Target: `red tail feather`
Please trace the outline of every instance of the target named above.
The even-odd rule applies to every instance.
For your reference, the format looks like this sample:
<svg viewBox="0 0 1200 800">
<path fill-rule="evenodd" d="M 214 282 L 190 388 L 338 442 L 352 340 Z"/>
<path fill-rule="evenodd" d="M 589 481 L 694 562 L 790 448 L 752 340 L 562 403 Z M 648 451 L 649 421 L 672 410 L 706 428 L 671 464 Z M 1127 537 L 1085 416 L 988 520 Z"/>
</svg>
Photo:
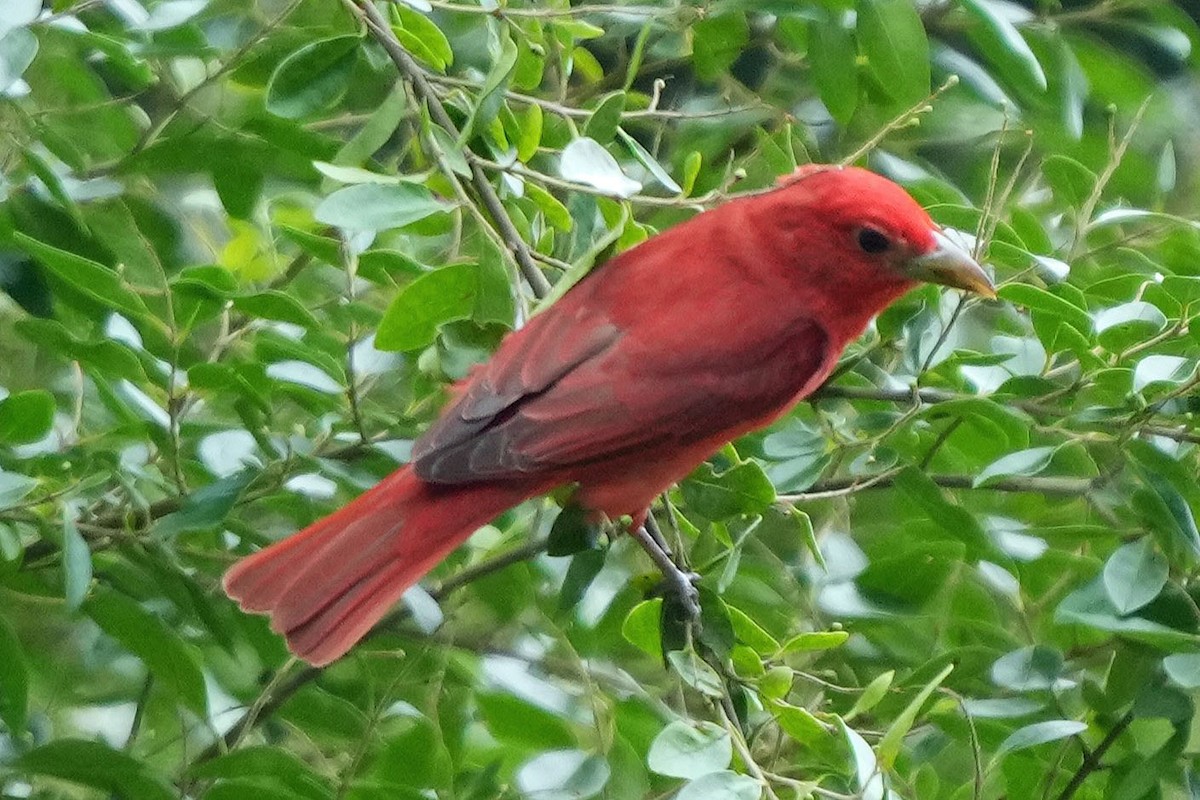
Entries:
<svg viewBox="0 0 1200 800">
<path fill-rule="evenodd" d="M 405 468 L 385 479 L 345 507 L 296 534 L 238 562 L 224 576 L 224 589 L 247 611 L 270 614 L 273 629 L 286 637 L 290 650 L 310 664 L 324 665 L 342 656 L 383 617 L 404 592 L 471 535 L 474 530 L 538 490 L 514 485 L 480 484 L 441 486 L 426 484 Z"/>
</svg>

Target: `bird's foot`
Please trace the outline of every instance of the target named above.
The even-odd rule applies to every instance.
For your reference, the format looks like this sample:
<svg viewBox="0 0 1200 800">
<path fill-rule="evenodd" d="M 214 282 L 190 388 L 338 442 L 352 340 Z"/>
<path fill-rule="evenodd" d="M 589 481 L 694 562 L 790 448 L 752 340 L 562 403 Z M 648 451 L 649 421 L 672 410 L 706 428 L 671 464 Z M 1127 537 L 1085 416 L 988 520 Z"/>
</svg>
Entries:
<svg viewBox="0 0 1200 800">
<path fill-rule="evenodd" d="M 686 571 L 677 564 L 661 533 L 651 518 L 647 518 L 644 524 L 632 529 L 631 534 L 659 569 L 663 577 L 661 585 L 665 606 L 664 611 L 670 611 L 669 616 L 689 625 L 699 624 L 701 610 L 698 590 L 696 584 L 700 577 L 697 573 Z"/>
<path fill-rule="evenodd" d="M 676 567 L 673 571 L 664 573 L 660 587 L 666 604 L 677 612 L 674 616 L 690 624 L 699 622 L 701 613 L 699 594 L 697 584 L 701 576 L 694 572 L 686 572 Z"/>
</svg>

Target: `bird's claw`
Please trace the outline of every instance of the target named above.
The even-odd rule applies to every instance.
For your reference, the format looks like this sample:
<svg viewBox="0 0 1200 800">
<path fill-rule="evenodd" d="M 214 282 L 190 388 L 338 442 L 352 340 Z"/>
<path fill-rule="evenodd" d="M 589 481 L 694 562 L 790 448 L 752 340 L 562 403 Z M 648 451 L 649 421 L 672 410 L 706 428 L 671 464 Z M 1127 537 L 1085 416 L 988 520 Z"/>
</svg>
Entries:
<svg viewBox="0 0 1200 800">
<path fill-rule="evenodd" d="M 694 623 L 699 621 L 701 614 L 700 598 L 697 584 L 701 576 L 693 572 L 686 572 L 678 569 L 663 575 L 662 590 L 665 602 L 670 602 L 678 612 L 683 621 Z"/>
</svg>

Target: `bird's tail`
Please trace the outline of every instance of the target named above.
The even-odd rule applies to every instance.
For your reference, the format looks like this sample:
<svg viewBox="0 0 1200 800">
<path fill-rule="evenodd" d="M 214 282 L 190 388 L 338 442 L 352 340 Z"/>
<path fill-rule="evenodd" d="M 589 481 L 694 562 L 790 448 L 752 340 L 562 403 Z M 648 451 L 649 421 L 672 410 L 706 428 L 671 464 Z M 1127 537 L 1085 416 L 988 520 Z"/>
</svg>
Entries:
<svg viewBox="0 0 1200 800">
<path fill-rule="evenodd" d="M 224 591 L 247 611 L 271 615 L 271 628 L 285 637 L 290 650 L 310 664 L 321 666 L 341 657 L 383 617 L 400 596 L 482 525 L 532 494 L 527 487 L 491 484 L 433 485 L 423 482 L 407 467 L 392 474 L 340 510 L 316 522 L 300 532 L 236 563 L 223 577 Z"/>
</svg>

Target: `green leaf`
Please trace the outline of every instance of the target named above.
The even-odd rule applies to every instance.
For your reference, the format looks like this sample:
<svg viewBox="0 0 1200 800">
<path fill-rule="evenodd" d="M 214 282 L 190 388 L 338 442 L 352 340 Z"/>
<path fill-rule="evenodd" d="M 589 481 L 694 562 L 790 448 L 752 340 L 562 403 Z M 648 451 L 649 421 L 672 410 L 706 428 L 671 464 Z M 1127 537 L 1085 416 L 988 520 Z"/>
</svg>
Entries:
<svg viewBox="0 0 1200 800">
<path fill-rule="evenodd" d="M 1058 652 L 1046 646 L 1030 646 L 1013 651 L 996 660 L 991 669 L 991 679 L 998 686 L 1016 691 L 1026 691 L 1047 690 L 1057 687 L 1063 668 L 1063 660 Z"/>
<path fill-rule="evenodd" d="M 28 28 L 18 27 L 0 33 L 0 95 L 4 94 L 12 85 L 18 81 L 34 61 L 39 49 L 39 43 L 37 38 Z"/>
<path fill-rule="evenodd" d="M 80 533 L 73 517 L 68 513 L 63 516 L 62 541 L 62 564 L 64 584 L 64 593 L 66 608 L 70 611 L 79 610 L 90 589 L 93 576 L 93 566 L 90 548 Z"/>
<path fill-rule="evenodd" d="M 515 776 L 515 783 L 522 797 L 550 800 L 587 800 L 602 793 L 612 772 L 604 758 L 575 749 L 566 749 L 547 752 L 534 756 L 519 767 Z"/>
<path fill-rule="evenodd" d="M 209 0 L 165 0 L 154 5 L 147 19 L 141 21 L 136 25 L 135 29 L 152 32 L 169 30 L 188 23 L 208 5 Z"/>
<path fill-rule="evenodd" d="M 545 217 L 546 222 L 559 231 L 566 232 L 571 230 L 573 223 L 570 213 L 566 207 L 550 193 L 538 184 L 530 182 L 525 185 L 526 196 L 535 204 Z"/>
<path fill-rule="evenodd" d="M 617 129 L 617 135 L 630 151 L 633 156 L 644 166 L 665 189 L 676 194 L 681 194 L 683 190 L 657 160 L 635 139 L 623 130 Z"/>
<path fill-rule="evenodd" d="M 916 696 L 892 722 L 877 745 L 878 760 L 885 769 L 890 769 L 898 756 L 905 736 L 910 732 L 922 707 L 931 695 L 954 669 L 954 664 L 948 664 L 918 692 Z"/>
<path fill-rule="evenodd" d="M 694 779 L 726 769 L 732 760 L 732 743 L 729 733 L 723 728 L 707 721 L 689 722 L 680 720 L 669 723 L 652 741 L 647 757 L 647 764 L 652 771 L 660 775 L 679 778 Z"/>
<path fill-rule="evenodd" d="M 224 779 L 251 778 L 268 781 L 291 797 L 312 800 L 327 800 L 331 795 L 331 789 L 313 769 L 296 756 L 280 748 L 263 745 L 242 747 L 195 766 L 188 773 L 197 778 L 220 778 Z"/>
<path fill-rule="evenodd" d="M 501 36 L 499 53 L 495 53 L 495 60 L 478 94 L 478 99 L 467 122 L 461 130 L 462 138 L 458 144 L 461 149 L 471 137 L 483 130 L 495 119 L 504 100 L 504 95 L 512 76 L 517 60 L 519 49 L 506 30 Z"/>
<path fill-rule="evenodd" d="M 1050 464 L 1059 447 L 1036 447 L 1007 454 L 984 468 L 973 481 L 973 486 L 978 487 L 986 486 L 998 479 L 1015 476 L 1033 476 L 1045 470 Z"/>
<path fill-rule="evenodd" d="M 846 725 L 844 720 L 838 719 L 844 737 L 849 745 L 855 768 L 855 776 L 859 791 L 858 797 L 865 798 L 884 798 L 883 778 L 877 758 L 870 746 L 858 732 Z"/>
<path fill-rule="evenodd" d="M 841 15 L 828 13 L 821 15 L 811 23 L 809 53 L 814 80 L 819 90 L 821 99 L 832 117 L 843 125 L 849 124 L 858 104 L 858 79 L 855 47 L 849 31 L 841 22 Z"/>
<path fill-rule="evenodd" d="M 432 271 L 411 282 L 392 300 L 384 314 L 376 334 L 375 346 L 382 350 L 408 351 L 423 348 L 433 342 L 441 325 L 451 321 L 469 319 L 475 309 L 479 288 L 479 271 L 474 264 L 456 264 Z"/>
<path fill-rule="evenodd" d="M 682 184 L 680 193 L 685 196 L 691 196 L 694 189 L 696 180 L 699 176 L 700 171 L 703 165 L 703 155 L 697 151 L 692 151 L 685 157 L 682 168 Z"/>
<path fill-rule="evenodd" d="M 1106 562 L 1103 572 L 1104 585 L 1109 597 L 1117 611 L 1122 614 L 1130 614 L 1154 600 L 1165 586 L 1169 573 L 1169 566 L 1166 558 L 1155 549 L 1151 537 L 1147 536 L 1125 545 L 1115 551 Z"/>
<path fill-rule="evenodd" d="M 780 700 L 786 697 L 793 685 L 795 673 L 789 666 L 777 665 L 765 671 L 758 681 L 758 691 L 762 697 L 772 700 Z"/>
<path fill-rule="evenodd" d="M 339 148 L 332 162 L 339 165 L 358 165 L 366 162 L 387 143 L 394 134 L 408 107 L 408 98 L 403 87 L 397 84 L 376 108 L 372 111 L 368 120 L 354 135 Z"/>
<path fill-rule="evenodd" d="M 774 487 L 760 466 L 756 462 L 746 461 L 718 475 L 710 464 L 704 463 L 693 472 L 681 485 L 684 500 L 690 510 L 710 520 L 718 521 L 739 515 L 761 514 L 776 500 Z"/>
<path fill-rule="evenodd" d="M 293 790 L 277 788 L 261 777 L 242 778 L 235 777 L 224 779 L 209 788 L 203 795 L 203 800 L 294 800 L 305 795 L 298 795 Z M 402 790 L 405 787 L 399 787 L 387 796 L 389 800 L 424 800 L 420 795 L 413 796 L 404 794 Z M 352 792 L 346 797 L 359 797 Z"/>
<path fill-rule="evenodd" d="M 710 697 L 719 698 L 725 695 L 726 690 L 720 675 L 695 652 L 689 648 L 682 650 L 672 650 L 667 653 L 667 660 L 686 685 L 699 692 Z"/>
<path fill-rule="evenodd" d="M 988 0 L 961 0 L 961 4 L 974 24 L 967 28 L 968 36 L 984 56 L 994 63 L 999 72 L 1011 81 L 1038 92 L 1044 92 L 1047 88 L 1047 78 L 1040 63 L 1013 23 Z"/>
<path fill-rule="evenodd" d="M 450 205 L 434 197 L 430 191 L 422 185 L 404 182 L 393 185 L 359 184 L 348 186 L 333 192 L 320 203 L 313 214 L 319 222 L 351 230 L 379 231 L 403 227 L 450 209 Z"/>
<path fill-rule="evenodd" d="M 732 13 L 702 19 L 691 26 L 693 62 L 697 77 L 705 81 L 714 81 L 726 72 L 749 42 L 749 29 L 745 13 Z"/>
<path fill-rule="evenodd" d="M 536 104 L 531 104 L 526 110 L 519 121 L 519 128 L 520 134 L 515 143 L 518 160 L 524 163 L 530 161 L 537 153 L 537 149 L 541 145 L 543 129 L 543 113 L 541 107 Z"/>
<path fill-rule="evenodd" d="M 916 103 L 930 94 L 930 69 L 929 46 L 923 24 L 914 4 L 908 0 L 860 0 L 857 4 L 857 35 L 860 48 L 866 59 L 867 67 L 882 89 L 895 100 L 906 105 Z"/>
<path fill-rule="evenodd" d="M 0 38 L 13 30 L 29 24 L 37 19 L 42 10 L 42 0 L 8 0 L 6 7 L 6 15 L 0 19 Z"/>
<path fill-rule="evenodd" d="M 1055 611 L 1054 620 L 1060 624 L 1077 624 L 1155 646 L 1175 650 L 1200 646 L 1200 636 L 1185 630 L 1180 630 L 1141 617 L 1120 615 L 1108 596 L 1100 576 L 1062 599 Z"/>
<path fill-rule="evenodd" d="M 778 701 L 771 701 L 768 706 L 774 715 L 781 729 L 791 738 L 798 743 L 808 745 L 830 737 L 830 729 L 805 708 Z"/>
<path fill-rule="evenodd" d="M 628 613 L 623 622 L 621 631 L 624 638 L 633 645 L 655 658 L 662 658 L 662 642 L 661 621 L 663 602 L 662 598 L 654 598 L 639 603 Z"/>
<path fill-rule="evenodd" d="M 83 607 L 85 612 L 108 634 L 141 659 L 158 683 L 172 691 L 183 705 L 203 719 L 207 719 L 207 699 L 204 677 L 196 657 L 172 629 L 129 597 L 102 586 L 97 586 Z"/>
<path fill-rule="evenodd" d="M 624 199 L 632 196 L 642 189 L 641 183 L 626 176 L 614 157 L 597 142 L 587 137 L 581 137 L 572 140 L 564 149 L 559 159 L 559 173 L 564 179 L 589 186 L 611 196 Z"/>
<path fill-rule="evenodd" d="M 308 329 L 318 328 L 320 324 L 316 317 L 298 301 L 286 293 L 274 290 L 268 290 L 257 294 L 235 297 L 232 302 L 235 308 L 246 314 L 257 318 L 275 320 L 295 324 Z"/>
<path fill-rule="evenodd" d="M 895 674 L 895 670 L 888 670 L 875 678 L 865 687 L 850 710 L 844 715 L 843 719 L 848 722 L 857 716 L 874 708 L 886 695 L 892 684 Z"/>
<path fill-rule="evenodd" d="M 438 71 L 444 73 L 454 60 L 454 53 L 448 40 L 440 28 L 433 22 L 420 13 L 401 3 L 392 3 L 389 7 L 394 24 L 392 29 L 398 34 L 402 33 L 406 35 L 403 43 L 414 40 L 419 44 L 419 50 L 413 51 Z"/>
<path fill-rule="evenodd" d="M 1133 391 L 1140 393 L 1153 384 L 1162 383 L 1178 385 L 1190 378 L 1197 368 L 1195 359 L 1169 355 L 1153 354 L 1140 359 L 1134 371 L 1133 382 Z"/>
<path fill-rule="evenodd" d="M 31 390 L 11 395 L 0 401 L 0 445 L 10 445 L 25 444 L 41 440 L 52 428 L 55 410 L 55 399 L 49 392 L 42 390 Z"/>
<path fill-rule="evenodd" d="M 36 151 L 26 150 L 22 155 L 31 172 L 45 185 L 47 191 L 62 208 L 77 224 L 83 224 L 79 208 L 66 189 L 62 177 L 48 161 L 40 156 Z M 0 40 L 0 51 L 3 51 L 5 40 Z M 0 59 L 4 54 L 0 52 Z"/>
<path fill-rule="evenodd" d="M 573 18 L 564 18 L 555 22 L 556 27 L 565 32 L 574 40 L 585 40 L 597 38 L 605 34 L 605 29 L 585 21 Z"/>
<path fill-rule="evenodd" d="M 1001 299 L 1059 318 L 1087 337 L 1092 336 L 1093 322 L 1087 311 L 1048 291 L 1029 284 L 1010 283 L 1000 288 L 998 292 Z"/>
<path fill-rule="evenodd" d="M 1100 344 L 1112 352 L 1118 352 L 1163 330 L 1168 322 L 1165 315 L 1156 305 L 1143 301 L 1132 301 L 1097 312 L 1095 316 L 1095 326 Z"/>
<path fill-rule="evenodd" d="M 113 749 L 99 742 L 68 738 L 60 738 L 36 748 L 22 755 L 13 762 L 13 767 L 21 772 L 47 776 L 112 793 L 125 798 L 144 800 L 171 800 L 178 796 L 157 776 L 149 772 L 143 763 L 125 753 Z"/>
<path fill-rule="evenodd" d="M 785 511 L 785 515 L 788 521 L 797 529 L 798 537 L 803 543 L 817 565 L 824 571 L 828 568 L 817 540 L 815 530 L 810 517 L 807 513 L 788 503 Z"/>
<path fill-rule="evenodd" d="M 210 530 L 223 524 L 242 493 L 257 475 L 257 470 L 245 469 L 211 483 L 193 492 L 185 498 L 179 510 L 163 517 L 155 524 L 154 531 L 156 536 L 164 538 L 174 536 L 180 533 Z"/>
<path fill-rule="evenodd" d="M 579 603 L 594 580 L 604 566 L 608 552 L 606 548 L 597 548 L 580 552 L 573 557 L 563 582 L 559 597 L 559 609 L 564 611 L 572 609 Z"/>
<path fill-rule="evenodd" d="M 600 101 L 588 119 L 583 134 L 601 144 L 607 144 L 616 136 L 626 104 L 626 94 L 622 91 L 616 91 L 604 96 Z"/>
<path fill-rule="evenodd" d="M 1098 182 L 1098 178 L 1095 173 L 1079 162 L 1064 155 L 1055 154 L 1046 158 L 1042 165 L 1042 171 L 1051 188 L 1060 201 L 1074 208 L 1080 208 L 1093 193 Z"/>
<path fill-rule="evenodd" d="M 511 328 L 515 314 L 512 279 L 508 270 L 505 266 L 500 250 L 489 242 L 484 242 L 481 246 L 481 251 L 478 263 L 474 266 L 477 283 L 476 298 L 470 317 L 479 324 L 496 323 Z"/>
<path fill-rule="evenodd" d="M 759 800 L 762 795 L 762 786 L 755 778 L 725 770 L 710 773 L 687 783 L 675 796 L 675 800 Z"/>
<path fill-rule="evenodd" d="M 1088 727 L 1086 723 L 1070 720 L 1051 720 L 1028 725 L 1018 729 L 1008 736 L 997 749 L 996 758 L 1015 751 L 1028 748 L 1074 736 L 1086 731 Z"/>
<path fill-rule="evenodd" d="M 119 274 L 94 261 L 44 243 L 18 232 L 12 237 L 20 246 L 56 277 L 87 297 L 101 304 L 119 311 L 132 318 L 140 318 L 149 314 L 148 310 L 141 298 L 123 282 Z"/>
<path fill-rule="evenodd" d="M 1185 689 L 1192 690 L 1200 688 L 1200 653 L 1176 653 L 1166 656 L 1161 662 L 1168 677 L 1177 685 Z"/>
<path fill-rule="evenodd" d="M 313 161 L 313 167 L 320 173 L 331 180 L 345 184 L 356 184 L 371 183 L 389 185 L 395 185 L 404 182 L 404 178 L 398 175 L 378 173 L 358 167 L 329 163 L 322 161 Z"/>
<path fill-rule="evenodd" d="M 21 643 L 16 634 L 6 619 L 0 617 L 0 719 L 8 729 L 7 734 L 14 739 L 23 738 L 28 718 L 29 669 Z"/>
<path fill-rule="evenodd" d="M 895 485 L 925 510 L 930 520 L 939 525 L 947 534 L 966 545 L 968 556 L 978 558 L 989 553 L 994 548 L 975 516 L 961 506 L 947 499 L 942 489 L 916 467 L 908 466 L 896 476 Z"/>
<path fill-rule="evenodd" d="M 778 651 L 782 654 L 822 651 L 839 647 L 848 640 L 850 634 L 846 631 L 818 631 L 798 634 L 787 641 Z"/>
<path fill-rule="evenodd" d="M 570 747 L 576 741 L 569 726 L 562 718 L 520 698 L 507 694 L 491 692 L 481 692 L 475 697 L 481 715 L 491 735 L 503 742 L 519 744 L 524 747 L 542 750 Z"/>
<path fill-rule="evenodd" d="M 38 485 L 35 479 L 16 473 L 0 470 L 0 511 L 10 508 L 18 503 L 25 497 Z"/>
<path fill-rule="evenodd" d="M 266 108 L 270 113 L 289 119 L 307 118 L 332 107 L 346 92 L 358 57 L 361 41 L 357 35 L 347 35 L 318 40 L 305 45 L 281 61 L 270 77 L 266 87 Z"/>
<path fill-rule="evenodd" d="M 1136 439 L 1127 443 L 1126 450 L 1138 475 L 1150 490 L 1143 500 L 1140 493 L 1134 495 L 1135 506 L 1141 513 L 1154 512 L 1149 515 L 1157 524 L 1152 528 L 1166 551 L 1193 561 L 1200 560 L 1200 531 L 1197 527 L 1192 509 L 1200 494 L 1193 475 L 1183 465 L 1148 442 Z"/>
<path fill-rule="evenodd" d="M 547 555 L 554 557 L 566 556 L 597 548 L 601 528 L 591 520 L 589 512 L 579 505 L 571 504 L 564 507 L 556 517 L 547 539 Z"/>
<path fill-rule="evenodd" d="M 771 655 L 780 650 L 779 642 L 764 629 L 747 614 L 739 609 L 729 605 L 727 608 L 731 624 L 739 642 L 746 644 L 762 655 Z"/>
<path fill-rule="evenodd" d="M 1044 704 L 1032 699 L 1018 698 L 980 699 L 963 699 L 962 704 L 967 714 L 978 719 L 1009 719 L 1029 715 L 1044 708 Z"/>
</svg>

